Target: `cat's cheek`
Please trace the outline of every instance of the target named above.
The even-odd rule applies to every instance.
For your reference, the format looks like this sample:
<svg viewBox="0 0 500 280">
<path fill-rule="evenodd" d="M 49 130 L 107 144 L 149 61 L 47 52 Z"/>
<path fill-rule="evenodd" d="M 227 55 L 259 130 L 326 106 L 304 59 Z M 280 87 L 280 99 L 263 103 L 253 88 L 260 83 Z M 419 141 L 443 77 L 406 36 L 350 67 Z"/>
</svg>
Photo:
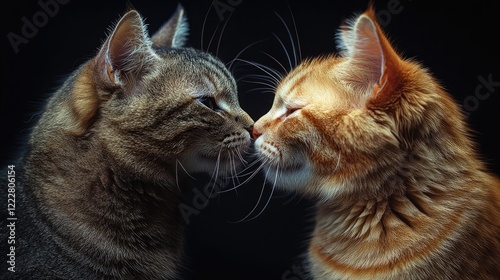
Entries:
<svg viewBox="0 0 500 280">
<path fill-rule="evenodd" d="M 268 164 L 269 165 L 271 163 L 275 164 L 279 162 L 280 158 L 280 153 L 277 147 L 275 147 L 274 142 L 270 141 L 266 138 L 266 135 L 262 135 L 255 140 L 254 144 L 255 150 L 259 159 L 260 160 L 264 163 Z"/>
<path fill-rule="evenodd" d="M 240 161 L 233 159 L 235 158 L 229 160 L 225 158 L 217 157 L 212 158 L 207 156 L 202 155 L 199 153 L 190 153 L 182 158 L 179 163 L 184 170 L 189 173 L 200 173 L 213 174 L 215 173 L 221 176 L 232 175 L 235 171 L 240 169 L 243 165 Z"/>
<path fill-rule="evenodd" d="M 260 158 L 261 155 L 262 147 L 264 140 L 264 135 L 263 135 L 259 137 L 254 141 L 254 148 L 258 154 Z"/>
<path fill-rule="evenodd" d="M 261 135 L 255 140 L 254 145 L 255 150 L 260 161 L 264 164 L 262 170 L 262 174 L 264 174 L 267 182 L 272 185 L 287 191 L 299 191 L 309 184 L 312 178 L 312 168 L 310 164 L 306 159 L 300 160 L 295 159 L 285 152 L 280 149 L 280 142 L 272 139 L 266 134 Z M 291 154 L 298 155 L 295 152 Z"/>
<path fill-rule="evenodd" d="M 214 161 L 200 156 L 196 154 L 192 154 L 184 157 L 180 160 L 179 165 L 189 173 L 206 173 L 210 172 L 214 170 Z"/>
<path fill-rule="evenodd" d="M 307 186 L 313 181 L 312 170 L 311 166 L 308 164 L 304 164 L 300 169 L 292 171 L 285 171 L 270 167 L 265 168 L 264 172 L 266 175 L 266 181 L 271 184 L 286 191 L 304 191 Z"/>
</svg>

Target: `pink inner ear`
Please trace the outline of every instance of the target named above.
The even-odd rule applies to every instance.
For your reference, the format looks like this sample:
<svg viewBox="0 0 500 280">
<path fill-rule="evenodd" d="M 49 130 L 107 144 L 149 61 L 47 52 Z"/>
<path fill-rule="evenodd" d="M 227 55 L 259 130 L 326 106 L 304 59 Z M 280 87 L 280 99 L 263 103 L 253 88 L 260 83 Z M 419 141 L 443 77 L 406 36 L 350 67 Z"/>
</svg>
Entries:
<svg viewBox="0 0 500 280">
<path fill-rule="evenodd" d="M 143 58 L 140 56 L 135 58 L 134 55 L 139 54 L 140 49 L 146 49 L 149 45 L 149 40 L 145 34 L 145 32 L 141 17 L 137 12 L 132 11 L 124 15 L 115 29 L 110 39 L 107 54 L 112 70 L 128 71 L 133 70 L 134 64 L 141 64 L 134 61 L 134 60 Z"/>
<path fill-rule="evenodd" d="M 354 28 L 355 36 L 352 54 L 353 62 L 360 64 L 363 70 L 367 72 L 369 80 L 368 82 L 372 84 L 380 84 L 384 70 L 385 59 L 375 24 L 371 19 L 364 15 L 362 15 L 356 22 Z"/>
<path fill-rule="evenodd" d="M 396 80 L 399 57 L 396 54 L 376 22 L 373 10 L 369 10 L 354 20 L 349 22 L 350 25 L 342 29 L 341 37 L 343 46 L 345 50 L 344 55 L 349 58 L 350 68 L 350 77 L 346 77 L 353 83 L 358 83 L 360 87 L 372 92 L 374 96 L 378 96 L 393 86 L 392 83 Z"/>
<path fill-rule="evenodd" d="M 152 68 L 154 59 L 156 59 L 156 55 L 151 47 L 151 42 L 147 34 L 146 29 L 141 17 L 136 11 L 132 10 L 125 14 L 120 20 L 114 29 L 112 33 L 107 39 L 96 58 L 97 71 L 103 82 L 110 83 L 114 85 L 124 86 L 134 86 L 141 79 L 142 75 L 146 73 Z M 130 90 L 130 87 L 125 90 Z"/>
<path fill-rule="evenodd" d="M 109 58 L 107 58 L 106 57 L 104 65 L 105 63 L 106 72 L 107 76 L 112 83 L 115 84 L 116 84 L 116 82 L 114 76 L 112 67 L 110 61 L 109 63 Z"/>
<path fill-rule="evenodd" d="M 116 32 L 113 36 L 110 42 L 108 52 L 109 61 L 113 69 L 120 69 L 124 66 L 128 56 L 133 48 L 134 41 L 134 33 L 129 26 L 124 26 L 122 25 Z M 124 23 L 124 25 L 129 25 L 129 23 Z"/>
</svg>

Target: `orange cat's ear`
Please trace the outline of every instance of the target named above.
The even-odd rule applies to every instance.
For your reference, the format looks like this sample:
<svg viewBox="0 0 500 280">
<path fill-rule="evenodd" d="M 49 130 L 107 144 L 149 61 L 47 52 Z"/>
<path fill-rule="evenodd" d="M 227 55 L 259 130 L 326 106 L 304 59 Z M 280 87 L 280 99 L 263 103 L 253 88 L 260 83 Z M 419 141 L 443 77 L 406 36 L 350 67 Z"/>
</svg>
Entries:
<svg viewBox="0 0 500 280">
<path fill-rule="evenodd" d="M 145 25 L 141 17 L 137 11 L 131 10 L 124 15 L 120 20 L 109 37 L 108 37 L 96 58 L 97 68 L 98 74 L 103 82 L 129 90 L 133 88 L 142 75 L 148 72 L 151 68 L 156 55 L 151 47 L 152 43 L 147 33 Z"/>
<path fill-rule="evenodd" d="M 175 13 L 168 21 L 164 23 L 162 27 L 152 36 L 153 48 L 180 47 L 184 46 L 187 39 L 189 26 L 185 14 L 183 7 L 179 4 Z"/>
<path fill-rule="evenodd" d="M 389 98 L 391 94 L 397 86 L 401 59 L 394 50 L 375 19 L 375 14 L 373 8 L 369 8 L 366 12 L 362 14 L 353 20 L 349 20 L 340 30 L 338 34 L 338 47 L 340 48 L 342 56 L 349 58 L 348 66 L 345 72 L 347 76 L 346 80 L 356 84 L 366 92 L 373 95 L 374 99 L 384 99 Z"/>
</svg>

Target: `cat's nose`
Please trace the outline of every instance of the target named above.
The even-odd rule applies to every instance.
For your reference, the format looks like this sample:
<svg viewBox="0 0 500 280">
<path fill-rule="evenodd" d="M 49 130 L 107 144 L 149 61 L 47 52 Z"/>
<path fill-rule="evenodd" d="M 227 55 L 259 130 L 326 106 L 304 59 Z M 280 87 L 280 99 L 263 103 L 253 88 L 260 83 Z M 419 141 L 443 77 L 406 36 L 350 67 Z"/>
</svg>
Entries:
<svg viewBox="0 0 500 280">
<path fill-rule="evenodd" d="M 249 133 L 252 137 L 253 135 L 253 127 L 255 126 L 251 125 L 246 128 L 246 129 Z"/>
<path fill-rule="evenodd" d="M 255 127 L 253 127 L 252 132 L 253 139 L 256 140 L 262 133 L 258 131 Z"/>
</svg>

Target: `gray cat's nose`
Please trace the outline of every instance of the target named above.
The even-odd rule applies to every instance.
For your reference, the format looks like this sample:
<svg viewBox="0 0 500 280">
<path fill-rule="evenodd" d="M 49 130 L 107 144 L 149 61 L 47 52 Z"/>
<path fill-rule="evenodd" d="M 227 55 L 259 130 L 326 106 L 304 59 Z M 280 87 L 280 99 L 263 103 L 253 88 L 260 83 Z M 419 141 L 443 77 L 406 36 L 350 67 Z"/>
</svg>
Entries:
<svg viewBox="0 0 500 280">
<path fill-rule="evenodd" d="M 245 129 L 249 132 L 250 136 L 253 136 L 253 130 L 254 132 L 253 125 L 250 126 Z"/>
<path fill-rule="evenodd" d="M 254 121 L 246 112 L 242 112 L 235 118 L 236 122 L 237 122 L 241 123 L 245 128 L 246 129 L 250 131 L 253 127 Z"/>
</svg>

